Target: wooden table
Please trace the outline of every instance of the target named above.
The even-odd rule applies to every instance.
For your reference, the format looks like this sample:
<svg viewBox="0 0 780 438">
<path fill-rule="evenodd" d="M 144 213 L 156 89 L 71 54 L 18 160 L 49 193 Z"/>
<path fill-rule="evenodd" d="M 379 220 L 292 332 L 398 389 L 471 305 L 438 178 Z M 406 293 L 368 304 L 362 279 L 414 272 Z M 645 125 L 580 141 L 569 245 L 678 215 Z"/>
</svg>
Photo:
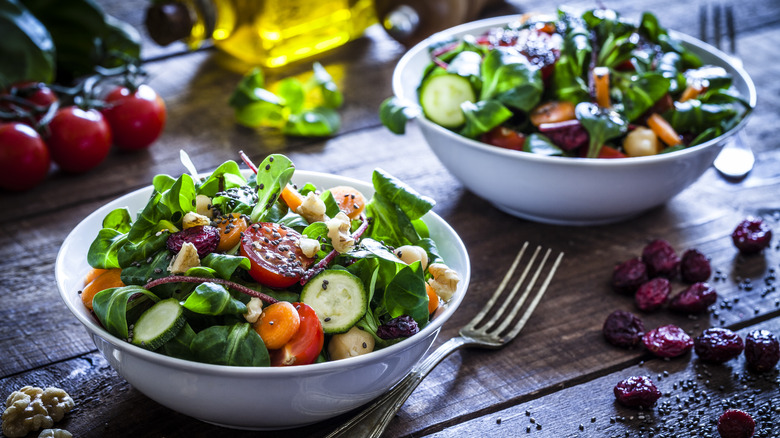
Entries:
<svg viewBox="0 0 780 438">
<path fill-rule="evenodd" d="M 113 152 L 101 166 L 81 176 L 54 172 L 44 184 L 25 194 L 0 193 L 8 214 L 0 219 L 0 397 L 24 385 L 64 387 L 78 405 L 59 425 L 79 437 L 324 436 L 347 416 L 300 429 L 262 433 L 229 430 L 206 424 L 162 407 L 133 388 L 110 368 L 85 331 L 60 300 L 54 280 L 54 259 L 64 238 L 81 219 L 107 201 L 148 184 L 157 173 L 180 174 L 179 149 L 185 149 L 202 169 L 212 168 L 244 150 L 258 163 L 268 152 L 285 152 L 300 169 L 324 171 L 365 180 L 378 165 L 439 202 L 434 210 L 453 226 L 468 247 L 473 273 L 467 297 L 452 319 L 445 324 L 435 345 L 455 335 L 493 291 L 520 243 L 527 240 L 567 253 L 549 291 L 519 338 L 501 351 L 464 350 L 448 358 L 422 383 L 392 423 L 387 437 L 529 436 L 552 437 L 718 436 L 714 423 L 727 406 L 745 409 L 757 419 L 762 437 L 780 437 L 780 385 L 777 371 L 758 376 L 747 372 L 743 356 L 718 366 L 701 363 L 693 353 L 673 360 L 658 360 L 641 350 L 620 350 L 605 343 L 600 331 L 604 320 L 613 309 L 635 310 L 632 298 L 611 292 L 609 282 L 614 264 L 639 254 L 649 239 L 665 238 L 679 251 L 696 247 L 710 257 L 715 273 L 711 281 L 720 296 L 711 313 L 694 319 L 664 311 L 641 315 L 649 328 L 674 322 L 694 335 L 711 326 L 734 328 L 742 335 L 761 327 L 780 335 L 780 292 L 775 288 L 780 252 L 777 236 L 764 255 L 740 257 L 729 239 L 732 229 L 747 215 L 760 215 L 780 233 L 780 97 L 780 3 L 744 0 L 736 4 L 739 52 L 758 89 L 759 102 L 745 135 L 758 155 L 757 167 L 741 182 L 726 181 L 710 168 L 699 181 L 665 205 L 619 224 L 591 227 L 563 227 L 534 223 L 508 216 L 466 190 L 438 162 L 413 124 L 404 136 L 394 136 L 379 123 L 377 107 L 390 93 L 390 76 L 404 48 L 374 27 L 365 36 L 318 59 L 335 72 L 345 96 L 340 133 L 329 139 L 288 138 L 265 135 L 236 125 L 226 100 L 241 76 L 218 66 L 213 49 L 189 53 L 176 45 L 163 49 L 146 40 L 144 48 L 151 84 L 167 102 L 169 120 L 163 136 L 147 151 L 129 154 Z M 675 0 L 621 1 L 608 3 L 631 18 L 650 8 L 665 26 L 698 35 L 697 6 Z M 638 374 L 651 375 L 664 395 L 655 408 L 642 412 L 617 405 L 611 388 L 623 378 Z M 106 10 L 140 28 L 145 1 L 102 0 Z M 541 0 L 529 0 L 492 8 L 485 15 L 534 10 L 552 13 L 552 6 Z M 268 74 L 270 81 L 307 71 L 310 66 L 306 63 Z M 569 4 L 581 8 L 594 6 L 592 1 L 576 0 Z"/>
</svg>

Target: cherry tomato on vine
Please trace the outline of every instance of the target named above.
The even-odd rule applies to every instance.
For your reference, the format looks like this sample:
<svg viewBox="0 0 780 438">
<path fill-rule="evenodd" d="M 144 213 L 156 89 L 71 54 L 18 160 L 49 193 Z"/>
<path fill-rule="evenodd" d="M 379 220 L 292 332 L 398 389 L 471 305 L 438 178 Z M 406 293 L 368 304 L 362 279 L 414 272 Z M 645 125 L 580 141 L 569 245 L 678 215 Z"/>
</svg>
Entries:
<svg viewBox="0 0 780 438">
<path fill-rule="evenodd" d="M 125 87 L 118 87 L 108 94 L 105 100 L 107 107 L 102 111 L 111 128 L 115 144 L 121 149 L 128 150 L 136 150 L 146 148 L 154 142 L 160 135 L 165 124 L 167 114 L 164 102 L 160 96 L 148 85 L 141 85 L 133 92 Z"/>
<path fill-rule="evenodd" d="M 264 285 L 275 288 L 283 288 L 288 287 L 298 282 L 308 267 L 312 264 L 313 260 L 304 255 L 299 246 L 299 242 L 302 237 L 300 233 L 291 228 L 274 223 L 258 223 L 244 231 L 240 247 L 241 255 L 248 258 L 251 264 L 249 273 L 255 280 Z"/>
<path fill-rule="evenodd" d="M 112 135 L 108 124 L 100 112 L 93 109 L 86 110 L 73 106 L 69 106 L 58 110 L 49 125 L 50 134 L 47 140 L 53 161 L 64 171 L 78 173 L 92 169 L 104 161 L 108 154 L 112 143 Z"/>
<path fill-rule="evenodd" d="M 45 84 L 41 82 L 24 82 L 12 86 L 11 90 L 18 96 L 28 100 L 34 104 L 44 108 L 46 108 L 58 100 L 58 98 L 54 91 Z"/>
<path fill-rule="evenodd" d="M 324 334 L 321 323 L 313 308 L 303 303 L 292 303 L 297 310 L 300 318 L 300 324 L 298 329 L 292 337 L 282 348 L 274 350 L 269 350 L 270 360 L 272 366 L 283 366 L 304 365 L 314 363 L 319 355 L 324 344 Z"/>
<path fill-rule="evenodd" d="M 15 191 L 27 190 L 37 185 L 44 180 L 48 173 L 51 161 L 49 151 L 41 137 L 32 127 L 20 122 L 13 122 L 0 125 L 0 188 Z"/>
<path fill-rule="evenodd" d="M 59 100 L 55 92 L 44 83 L 40 82 L 24 82 L 13 85 L 0 94 L 0 110 L 18 115 L 18 121 L 26 122 L 39 121 L 44 115 L 52 104 Z"/>
</svg>

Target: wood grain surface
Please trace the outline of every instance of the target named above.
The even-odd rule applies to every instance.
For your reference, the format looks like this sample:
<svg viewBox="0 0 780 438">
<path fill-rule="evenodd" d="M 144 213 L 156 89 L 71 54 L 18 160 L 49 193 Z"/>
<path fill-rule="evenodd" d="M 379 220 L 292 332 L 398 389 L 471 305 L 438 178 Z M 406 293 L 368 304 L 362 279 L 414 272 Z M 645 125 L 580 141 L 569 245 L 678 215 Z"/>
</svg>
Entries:
<svg viewBox="0 0 780 438">
<path fill-rule="evenodd" d="M 435 209 L 458 233 L 468 248 L 473 271 L 467 297 L 441 332 L 435 346 L 456 335 L 459 327 L 472 318 L 499 282 L 521 242 L 528 241 L 566 252 L 562 266 L 528 325 L 515 341 L 500 351 L 462 350 L 447 359 L 420 385 L 391 424 L 386 437 L 528 436 L 551 437 L 718 437 L 714 422 L 728 406 L 750 411 L 758 422 L 757 437 L 780 437 L 780 395 L 777 370 L 760 376 L 746 371 L 743 356 L 720 366 L 701 363 L 693 353 L 673 360 L 654 359 L 644 350 L 620 350 L 604 342 L 600 331 L 606 315 L 617 309 L 635 311 L 633 298 L 612 293 L 608 284 L 614 264 L 638 255 L 646 243 L 655 238 L 666 238 L 678 252 L 695 247 L 711 258 L 714 274 L 711 282 L 720 296 L 711 313 L 694 318 L 663 311 L 641 315 L 648 328 L 674 322 L 695 336 L 708 327 L 729 327 L 743 334 L 762 327 L 780 335 L 780 292 L 775 289 L 780 261 L 780 245 L 776 236 L 770 249 L 755 257 L 740 256 L 729 238 L 736 224 L 747 215 L 760 215 L 780 234 L 780 60 L 780 1 L 745 0 L 735 4 L 739 54 L 758 89 L 758 105 L 744 134 L 759 157 L 756 169 L 741 182 L 726 181 L 710 168 L 698 181 L 667 204 L 619 224 L 589 227 L 563 227 L 529 222 L 506 215 L 465 189 L 437 160 L 413 123 L 402 137 L 392 134 L 378 122 L 378 105 L 391 94 L 390 76 L 405 48 L 374 27 L 365 36 L 317 59 L 333 74 L 345 96 L 341 131 L 330 139 L 288 138 L 237 126 L 226 101 L 241 75 L 220 66 L 218 51 L 208 48 L 189 53 L 181 44 L 160 49 L 145 37 L 144 50 L 151 84 L 167 102 L 168 122 L 164 134 L 150 149 L 136 153 L 112 152 L 104 164 L 83 175 L 68 175 L 55 170 L 41 186 L 22 194 L 0 192 L 6 212 L 0 219 L 0 398 L 24 385 L 61 387 L 73 396 L 78 407 L 57 424 L 79 437 L 170 437 L 255 436 L 322 437 L 346 419 L 347 415 L 308 427 L 281 432 L 236 431 L 206 424 L 161 406 L 132 387 L 114 371 L 96 349 L 86 331 L 60 300 L 54 280 L 54 260 L 65 237 L 87 214 L 116 197 L 149 184 L 154 174 L 182 174 L 178 151 L 186 150 L 202 170 L 213 168 L 243 151 L 258 162 L 271 151 L 288 155 L 299 169 L 317 170 L 369 181 L 373 168 L 381 167 L 437 201 Z M 649 9 L 668 27 L 698 36 L 698 2 L 623 0 L 604 3 L 632 18 Z M 655 408 L 645 411 L 630 410 L 615 403 L 611 388 L 621 379 L 638 373 L 653 376 L 664 395 Z M 99 0 L 105 10 L 142 30 L 144 0 Z M 505 3 L 486 10 L 484 16 L 530 11 L 553 12 L 554 4 L 539 0 Z M 269 81 L 306 73 L 311 65 L 302 63 L 269 73 Z M 580 9 L 595 6 L 594 2 L 577 0 L 567 4 Z M 674 293 L 685 286 L 674 281 Z"/>
</svg>

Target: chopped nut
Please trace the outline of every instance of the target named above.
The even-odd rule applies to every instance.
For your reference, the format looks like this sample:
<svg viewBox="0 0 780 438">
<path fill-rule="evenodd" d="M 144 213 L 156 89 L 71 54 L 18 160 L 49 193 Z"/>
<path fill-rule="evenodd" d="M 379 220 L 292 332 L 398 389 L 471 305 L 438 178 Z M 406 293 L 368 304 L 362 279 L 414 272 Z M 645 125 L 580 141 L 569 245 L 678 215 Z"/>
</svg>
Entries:
<svg viewBox="0 0 780 438">
<path fill-rule="evenodd" d="M 300 214 L 308 223 L 318 222 L 323 222 L 327 221 L 326 208 L 324 201 L 313 192 L 309 192 L 304 199 L 301 205 L 296 209 L 296 213 Z"/>
<path fill-rule="evenodd" d="M 260 317 L 262 313 L 263 305 L 262 300 L 256 297 L 251 297 L 249 302 L 247 304 L 247 312 L 244 316 L 245 320 L 250 323 L 255 323 Z"/>
<path fill-rule="evenodd" d="M 331 240 L 335 250 L 340 253 L 346 253 L 354 246 L 355 242 L 351 235 L 350 230 L 351 222 L 348 216 L 344 212 L 339 212 L 334 218 L 330 219 L 326 222 L 328 229 L 328 236 Z"/>
<path fill-rule="evenodd" d="M 446 302 L 450 300 L 457 288 L 457 285 L 460 280 L 458 273 L 441 263 L 434 263 L 430 265 L 428 270 L 431 274 L 433 278 L 428 281 L 431 286 L 439 297 Z"/>
<path fill-rule="evenodd" d="M 183 274 L 189 269 L 195 267 L 200 266 L 200 260 L 195 245 L 189 242 L 185 242 L 178 253 L 173 257 L 167 269 L 173 274 Z"/>
<path fill-rule="evenodd" d="M 319 252 L 321 248 L 320 242 L 315 239 L 312 239 L 307 237 L 303 237 L 299 242 L 299 246 L 301 250 L 306 257 L 312 258 L 316 256 L 317 252 Z"/>
<path fill-rule="evenodd" d="M 411 264 L 417 261 L 421 261 L 421 267 L 425 270 L 428 264 L 428 256 L 426 251 L 422 248 L 418 246 L 409 245 L 405 245 L 396 249 L 394 253 L 400 260 L 407 264 Z"/>
<path fill-rule="evenodd" d="M 212 200 L 210 197 L 200 194 L 202 195 L 197 195 L 195 199 L 196 203 L 196 213 L 205 216 L 209 218 L 213 218 L 214 216 L 212 208 Z"/>
<path fill-rule="evenodd" d="M 182 219 L 182 228 L 186 229 L 198 226 L 203 226 L 211 224 L 211 220 L 209 217 L 193 212 L 187 212 Z"/>
<path fill-rule="evenodd" d="M 10 394 L 6 402 L 6 408 L 2 415 L 2 430 L 4 435 L 9 438 L 22 437 L 35 430 L 52 427 L 55 422 L 61 420 L 68 411 L 72 410 L 75 404 L 72 398 L 62 389 L 50 387 L 45 389 L 30 386 L 26 386 Z"/>
</svg>

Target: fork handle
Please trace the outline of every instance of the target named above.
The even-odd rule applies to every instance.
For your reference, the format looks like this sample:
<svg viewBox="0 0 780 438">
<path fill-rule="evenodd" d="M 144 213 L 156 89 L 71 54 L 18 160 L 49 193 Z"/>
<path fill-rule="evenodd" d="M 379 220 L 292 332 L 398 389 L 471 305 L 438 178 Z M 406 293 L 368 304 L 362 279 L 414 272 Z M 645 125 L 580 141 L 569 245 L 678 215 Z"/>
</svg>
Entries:
<svg viewBox="0 0 780 438">
<path fill-rule="evenodd" d="M 468 338 L 457 336 L 447 341 L 421 362 L 391 390 L 378 398 L 367 408 L 355 416 L 328 435 L 327 438 L 350 437 L 359 436 L 369 438 L 379 438 L 395 415 L 422 380 L 445 358 L 450 354 L 468 343 Z"/>
</svg>

